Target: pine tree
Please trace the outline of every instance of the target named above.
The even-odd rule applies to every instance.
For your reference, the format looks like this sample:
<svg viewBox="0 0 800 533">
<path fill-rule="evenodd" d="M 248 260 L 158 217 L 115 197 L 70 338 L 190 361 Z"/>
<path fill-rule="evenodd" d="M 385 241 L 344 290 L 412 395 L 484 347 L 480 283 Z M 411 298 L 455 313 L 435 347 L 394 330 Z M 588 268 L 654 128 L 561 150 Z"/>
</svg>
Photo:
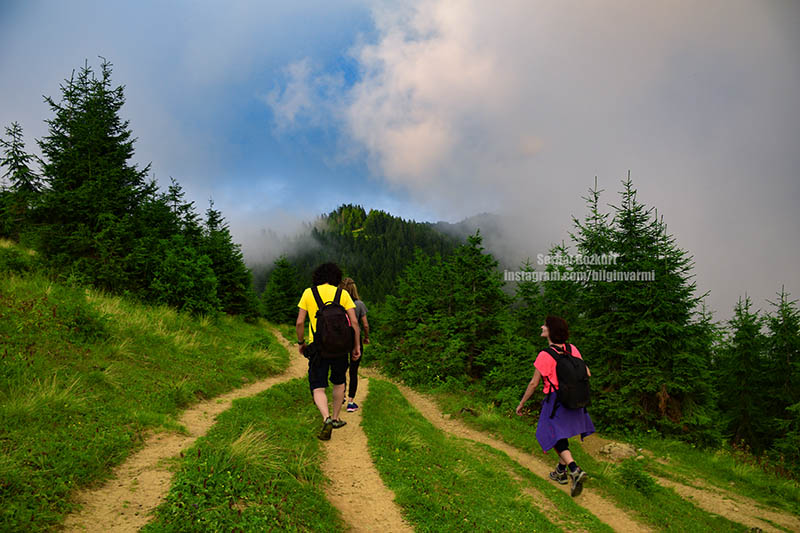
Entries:
<svg viewBox="0 0 800 533">
<path fill-rule="evenodd" d="M 546 315 L 542 292 L 542 284 L 532 277 L 535 270 L 529 259 L 520 266 L 520 272 L 524 275 L 528 274 L 532 278 L 519 280 L 515 290 L 513 308 L 513 316 L 516 324 L 515 333 L 519 336 L 537 342 L 539 337 L 537 325 Z"/>
<path fill-rule="evenodd" d="M 759 313 L 751 311 L 751 300 L 746 296 L 736 303 L 733 317 L 728 321 L 729 333 L 719 353 L 717 372 L 719 382 L 720 406 L 726 432 L 735 443 L 747 445 L 758 454 L 765 449 L 765 424 L 769 423 L 765 416 L 764 388 L 765 364 L 764 352 L 766 344 L 766 339 L 762 332 L 763 319 Z"/>
<path fill-rule="evenodd" d="M 577 243 L 580 252 L 588 255 L 603 254 L 616 256 L 616 264 L 601 267 L 619 276 L 623 273 L 652 273 L 653 280 L 587 281 L 582 291 L 581 350 L 586 354 L 599 392 L 593 401 L 593 412 L 603 424 L 618 428 L 652 428 L 692 439 L 710 441 L 716 437 L 713 413 L 713 395 L 709 366 L 712 327 L 706 318 L 699 316 L 700 298 L 694 296 L 695 285 L 691 280 L 692 258 L 677 246 L 662 220 L 640 202 L 629 176 L 623 183 L 620 206 L 612 206 L 615 215 L 609 225 L 598 209 L 599 190 L 592 190 L 588 199 L 590 213 L 585 222 L 578 224 Z M 590 265 L 581 267 L 586 272 L 599 267 Z"/>
<path fill-rule="evenodd" d="M 787 461 L 790 469 L 800 473 L 800 311 L 797 307 L 797 300 L 790 300 L 790 295 L 782 288 L 777 301 L 770 302 L 774 309 L 766 318 L 767 332 L 766 376 L 764 396 L 766 400 L 766 413 L 770 413 L 770 422 L 765 426 L 768 431 L 764 438 L 772 448 Z"/>
<path fill-rule="evenodd" d="M 534 334 L 539 338 L 540 332 L 539 327 L 547 315 L 554 315 L 562 317 L 568 322 L 570 329 L 573 333 L 580 330 L 580 319 L 581 315 L 580 300 L 582 285 L 569 277 L 577 272 L 572 262 L 573 257 L 564 243 L 551 247 L 547 255 L 552 261 L 546 265 L 545 272 L 549 277 L 542 282 L 541 309 L 541 314 L 538 318 L 538 323 L 534 325 Z M 540 340 L 534 344 L 543 344 Z"/>
<path fill-rule="evenodd" d="M 509 318 L 507 312 L 510 300 L 503 291 L 503 282 L 501 274 L 497 270 L 498 262 L 489 254 L 484 252 L 479 230 L 475 235 L 468 237 L 466 244 L 459 247 L 447 260 L 447 274 L 453 302 L 453 334 L 463 343 L 464 372 L 470 379 L 479 379 L 498 357 L 496 340 L 503 330 L 503 325 Z"/>
<path fill-rule="evenodd" d="M 214 209 L 212 200 L 207 211 L 200 252 L 210 258 L 211 266 L 218 283 L 217 292 L 221 307 L 226 313 L 244 315 L 253 318 L 258 315 L 257 299 L 252 288 L 252 276 L 249 270 L 245 265 L 240 245 L 234 243 L 228 227 L 220 211 Z"/>
<path fill-rule="evenodd" d="M 0 159 L 0 167 L 5 167 L 6 171 L 1 177 L 8 186 L 4 184 L 0 204 L 0 235 L 9 236 L 18 240 L 20 232 L 29 221 L 32 205 L 42 188 L 41 178 L 29 168 L 35 157 L 29 154 L 25 150 L 22 128 L 17 122 L 13 122 L 10 127 L 5 128 L 7 139 L 0 138 L 0 145 L 3 149 L 3 155 Z"/>
<path fill-rule="evenodd" d="M 800 402 L 800 311 L 797 307 L 797 300 L 790 300 L 790 294 L 782 288 L 777 301 L 770 302 L 774 309 L 773 313 L 767 315 L 766 320 L 768 335 L 767 373 L 775 377 L 773 390 L 768 396 L 775 402 L 770 412 L 780 412 L 790 405 Z"/>
<path fill-rule="evenodd" d="M 264 316 L 272 322 L 285 324 L 294 322 L 297 316 L 298 310 L 297 305 L 300 299 L 302 289 L 300 285 L 298 271 L 284 254 L 274 261 L 274 267 L 267 282 L 262 298 L 262 305 Z"/>
<path fill-rule="evenodd" d="M 7 180 L 12 191 L 33 194 L 40 192 L 42 188 L 41 178 L 29 168 L 35 157 L 25 152 L 22 127 L 17 122 L 13 122 L 10 126 L 5 128 L 7 139 L 0 139 L 0 144 L 4 151 L 4 155 L 0 160 L 0 166 L 8 168 L 6 172 L 2 177 Z"/>
<path fill-rule="evenodd" d="M 141 203 L 154 193 L 153 185 L 144 180 L 150 166 L 140 170 L 129 162 L 134 153 L 132 133 L 128 121 L 121 120 L 119 112 L 125 101 L 122 87 L 112 87 L 110 62 L 103 60 L 99 78 L 87 64 L 61 86 L 62 100 L 45 99 L 56 116 L 48 120 L 49 132 L 39 143 L 44 156 L 43 175 L 49 188 L 42 198 L 41 212 L 42 220 L 41 248 L 44 253 L 54 264 L 66 267 L 71 266 L 91 281 L 111 289 L 125 281 L 117 278 L 118 258 L 132 247 L 129 219 L 134 216 Z"/>
</svg>

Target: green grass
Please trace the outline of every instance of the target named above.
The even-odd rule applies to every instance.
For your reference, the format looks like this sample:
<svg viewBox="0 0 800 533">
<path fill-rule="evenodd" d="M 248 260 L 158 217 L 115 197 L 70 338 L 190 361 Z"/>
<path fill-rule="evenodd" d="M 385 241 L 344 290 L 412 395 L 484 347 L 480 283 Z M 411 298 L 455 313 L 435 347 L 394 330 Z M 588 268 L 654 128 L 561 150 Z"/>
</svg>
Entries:
<svg viewBox="0 0 800 533">
<path fill-rule="evenodd" d="M 4 274 L 0 279 L 0 531 L 36 531 L 53 529 L 74 506 L 70 501 L 70 492 L 104 481 L 112 469 L 141 444 L 146 431 L 177 428 L 176 417 L 184 407 L 284 369 L 288 364 L 288 353 L 267 330 L 267 324 L 250 325 L 228 316 L 195 318 L 166 307 L 147 307 L 122 298 L 57 285 L 36 274 Z"/>
<path fill-rule="evenodd" d="M 637 439 L 636 444 L 653 452 L 654 456 L 666 461 L 667 465 L 654 461 L 648 463 L 651 471 L 655 474 L 682 482 L 692 484 L 699 478 L 708 483 L 729 491 L 744 495 L 763 504 L 789 512 L 800 516 L 800 484 L 794 481 L 776 477 L 755 466 L 738 461 L 728 450 L 705 450 L 693 447 L 677 441 L 653 438 Z"/>
<path fill-rule="evenodd" d="M 297 379 L 273 387 L 254 397 L 236 400 L 232 408 L 219 416 L 216 424 L 205 437 L 199 439 L 183 460 L 165 502 L 156 510 L 156 520 L 142 529 L 147 533 L 174 531 L 186 532 L 227 531 L 341 531 L 345 526 L 337 511 L 325 498 L 322 485 L 327 482 L 320 469 L 322 450 L 316 436 L 319 415 L 310 398 L 306 379 Z"/>
<path fill-rule="evenodd" d="M 606 526 L 574 504 L 567 495 L 543 482 L 515 463 L 504 454 L 490 448 L 448 436 L 433 426 L 411 407 L 396 387 L 384 381 L 371 379 L 369 401 L 365 402 L 363 426 L 368 438 L 370 452 L 377 468 L 388 487 L 393 490 L 407 520 L 419 531 L 562 531 L 541 514 L 523 493 L 524 487 L 530 486 L 544 492 L 558 507 L 567 521 L 579 529 L 594 531 L 611 531 Z"/>
<path fill-rule="evenodd" d="M 615 502 L 620 508 L 629 509 L 656 530 L 682 532 L 727 532 L 748 531 L 746 527 L 720 516 L 705 512 L 670 489 L 657 485 L 648 472 L 654 471 L 654 461 L 647 459 L 643 461 L 631 461 L 616 465 L 596 461 L 582 450 L 578 438 L 570 440 L 570 447 L 576 460 L 590 475 L 590 482 L 585 489 L 596 491 Z M 444 412 L 450 413 L 472 427 L 488 433 L 520 449 L 541 454 L 541 449 L 535 437 L 536 417 L 518 417 L 510 413 L 500 413 L 490 404 L 482 404 L 478 398 L 464 394 L 459 395 L 439 392 L 434 396 Z M 547 456 L 541 455 L 546 460 L 555 461 L 555 454 L 551 451 Z M 462 414 L 464 408 L 471 410 L 473 414 L 466 412 Z"/>
<path fill-rule="evenodd" d="M 297 337 L 295 328 L 295 324 L 281 324 L 276 326 L 282 335 L 288 342 L 293 343 L 297 343 Z"/>
</svg>

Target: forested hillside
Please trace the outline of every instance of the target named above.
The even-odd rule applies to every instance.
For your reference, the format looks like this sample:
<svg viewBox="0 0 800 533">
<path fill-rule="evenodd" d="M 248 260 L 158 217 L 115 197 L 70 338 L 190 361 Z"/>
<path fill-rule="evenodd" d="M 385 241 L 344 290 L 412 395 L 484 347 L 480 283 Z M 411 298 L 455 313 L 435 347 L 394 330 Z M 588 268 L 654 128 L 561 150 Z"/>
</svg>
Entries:
<svg viewBox="0 0 800 533">
<path fill-rule="evenodd" d="M 303 287 L 307 286 L 314 268 L 324 262 L 333 261 L 340 265 L 344 272 L 355 280 L 363 297 L 372 302 L 382 302 L 387 295 L 395 292 L 395 281 L 404 268 L 413 259 L 416 248 L 430 256 L 445 256 L 452 252 L 461 241 L 457 238 L 438 230 L 436 225 L 406 220 L 379 210 L 369 210 L 357 205 L 342 205 L 332 212 L 318 218 L 313 224 L 308 226 L 306 233 L 295 237 L 295 242 L 286 246 L 294 251 L 285 257 L 295 268 Z M 266 286 L 269 276 L 277 265 L 267 265 L 256 269 L 256 286 L 259 290 Z"/>
<path fill-rule="evenodd" d="M 734 309 L 734 316 L 726 325 L 714 322 L 692 282 L 692 259 L 667 231 L 665 222 L 640 201 L 629 176 L 610 212 L 602 212 L 598 189 L 588 191 L 586 214 L 576 220 L 571 245 L 553 246 L 546 271 L 536 274 L 530 264 L 521 265 L 515 277 L 515 295 L 510 298 L 495 258 L 485 251 L 478 233 L 448 256 L 432 258 L 419 252 L 400 277 L 382 312 L 375 318 L 372 337 L 380 342 L 369 351 L 387 370 L 413 384 L 469 391 L 478 398 L 487 398 L 509 417 L 532 375 L 535 356 L 546 344 L 539 330 L 547 314 L 564 316 L 570 324 L 571 342 L 580 348 L 592 371 L 593 393 L 591 415 L 600 429 L 616 433 L 667 436 L 710 447 L 729 446 L 755 453 L 754 459 L 780 475 L 800 476 L 800 315 L 796 302 L 778 286 L 778 296 L 767 313 L 754 312 L 746 296 Z M 577 258 L 614 258 L 599 265 Z"/>
<path fill-rule="evenodd" d="M 211 203 L 202 217 L 192 202 L 185 202 L 183 189 L 174 178 L 167 191 L 160 191 L 154 180 L 148 178 L 149 166 L 142 169 L 131 163 L 135 139 L 128 123 L 121 118 L 120 111 L 125 102 L 123 87 L 112 85 L 112 65 L 104 59 L 98 74 L 87 64 L 62 83 L 60 98 L 46 97 L 51 113 L 47 135 L 37 141 L 43 155 L 40 160 L 26 152 L 22 128 L 16 122 L 6 128 L 2 144 L 3 187 L 0 193 L 0 236 L 14 239 L 38 251 L 40 259 L 57 279 L 136 297 L 149 302 L 166 304 L 195 313 L 215 313 L 220 311 L 254 317 L 259 314 L 257 299 L 251 288 L 251 274 L 245 266 L 239 246 L 235 244 L 223 216 Z"/>
</svg>

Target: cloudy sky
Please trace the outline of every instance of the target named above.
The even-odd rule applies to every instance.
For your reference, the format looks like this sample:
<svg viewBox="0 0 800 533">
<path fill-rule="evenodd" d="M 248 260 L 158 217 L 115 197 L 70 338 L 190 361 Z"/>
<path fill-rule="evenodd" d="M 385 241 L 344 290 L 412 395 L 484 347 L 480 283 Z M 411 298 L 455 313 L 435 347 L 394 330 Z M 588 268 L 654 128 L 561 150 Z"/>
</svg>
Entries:
<svg viewBox="0 0 800 533">
<path fill-rule="evenodd" d="M 582 198 L 597 177 L 604 204 L 617 203 L 621 180 L 629 171 L 643 203 L 657 207 L 680 246 L 694 255 L 696 281 L 720 319 L 728 316 L 737 298 L 747 292 L 761 309 L 782 286 L 800 298 L 800 28 L 800 2 L 793 0 L 616 1 L 466 1 L 389 2 L 141 1 L 0 1 L 0 126 L 20 121 L 32 152 L 50 114 L 42 95 L 59 96 L 59 83 L 87 61 L 96 68 L 102 55 L 114 63 L 114 82 L 127 86 L 124 113 L 138 139 L 136 161 L 151 164 L 155 178 L 164 185 L 174 176 L 203 210 L 211 197 L 229 220 L 235 237 L 253 261 L 274 252 L 260 235 L 267 227 L 283 233 L 343 203 L 357 203 L 412 219 L 456 221 L 484 211 L 508 215 L 504 242 L 491 245 L 523 257 L 545 252 L 550 244 L 568 238 L 572 218 L 586 215 Z"/>
</svg>

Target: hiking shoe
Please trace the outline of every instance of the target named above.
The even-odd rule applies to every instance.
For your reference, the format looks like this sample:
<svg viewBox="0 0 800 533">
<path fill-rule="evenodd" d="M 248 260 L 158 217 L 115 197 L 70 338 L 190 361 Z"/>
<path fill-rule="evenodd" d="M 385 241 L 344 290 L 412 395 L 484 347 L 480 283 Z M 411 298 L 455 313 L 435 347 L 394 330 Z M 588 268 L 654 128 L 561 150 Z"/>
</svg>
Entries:
<svg viewBox="0 0 800 533">
<path fill-rule="evenodd" d="M 347 424 L 347 422 L 342 420 L 332 420 L 331 424 L 334 429 L 337 429 L 342 427 Z"/>
<path fill-rule="evenodd" d="M 578 496 L 581 492 L 583 487 L 583 483 L 587 475 L 579 466 L 574 472 L 570 472 L 569 475 L 571 482 L 571 496 L 574 497 Z"/>
<path fill-rule="evenodd" d="M 347 412 L 352 412 L 356 411 L 359 407 L 355 402 L 352 402 L 347 404 Z"/>
<path fill-rule="evenodd" d="M 325 421 L 321 430 L 317 437 L 321 440 L 325 440 L 326 441 L 331 439 L 331 434 L 334 426 L 333 424 L 334 422 L 329 416 Z"/>
<path fill-rule="evenodd" d="M 550 479 L 555 481 L 560 484 L 564 485 L 568 483 L 568 475 L 566 470 L 560 472 L 557 468 L 549 474 Z"/>
</svg>

